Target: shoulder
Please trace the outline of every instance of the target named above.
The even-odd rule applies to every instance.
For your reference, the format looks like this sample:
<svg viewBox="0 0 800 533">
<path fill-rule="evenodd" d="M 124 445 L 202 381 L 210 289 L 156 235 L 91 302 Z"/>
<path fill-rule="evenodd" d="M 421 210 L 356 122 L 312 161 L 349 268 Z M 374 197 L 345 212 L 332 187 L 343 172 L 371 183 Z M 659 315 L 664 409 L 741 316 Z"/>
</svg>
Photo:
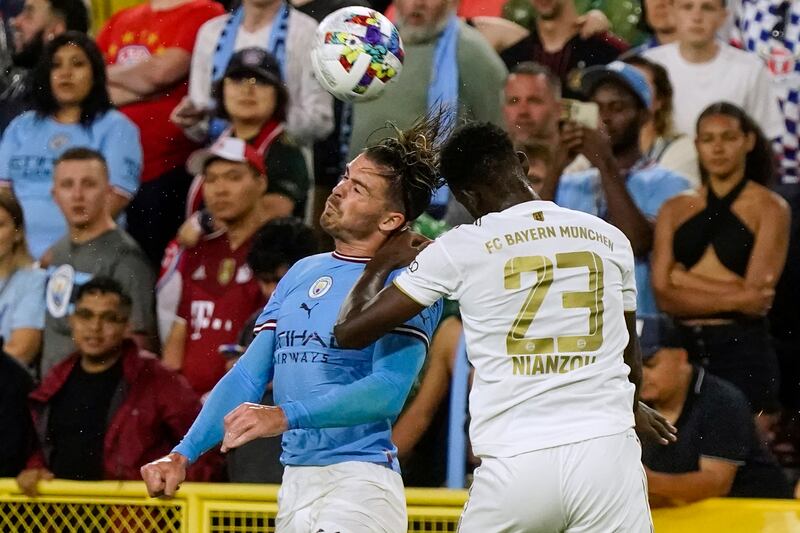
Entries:
<svg viewBox="0 0 800 533">
<path fill-rule="evenodd" d="M 137 5 L 122 9 L 110 17 L 108 21 L 106 22 L 105 27 L 113 27 L 118 24 L 125 25 L 131 20 L 139 17 L 150 10 L 149 2 L 143 4 Z"/>
<path fill-rule="evenodd" d="M 136 129 L 138 132 L 138 128 L 126 115 L 115 109 L 110 109 L 98 117 L 92 124 L 93 128 L 106 129 L 114 131 L 119 128 Z"/>
<path fill-rule="evenodd" d="M 655 162 L 653 162 L 631 172 L 630 179 L 646 182 L 651 184 L 655 184 L 665 182 L 678 184 L 688 186 L 688 180 L 683 176 Z"/>
<path fill-rule="evenodd" d="M 226 13 L 212 18 L 203 23 L 198 30 L 198 41 L 205 39 L 212 39 L 219 35 L 229 19 L 231 15 Z"/>
<path fill-rule="evenodd" d="M 703 381 L 700 395 L 705 405 L 713 405 L 717 412 L 724 410 L 730 415 L 740 414 L 744 413 L 749 418 L 750 412 L 749 403 L 744 393 L 731 383 L 723 379 L 705 372 L 703 376 Z M 728 422 L 734 422 L 735 420 L 728 419 Z"/>
<path fill-rule="evenodd" d="M 35 112 L 33 111 L 26 111 L 12 120 L 6 130 L 6 132 L 3 136 L 3 141 L 10 134 L 18 134 L 21 132 L 26 132 L 31 128 L 41 124 Z"/>
<path fill-rule="evenodd" d="M 503 50 L 518 42 L 530 34 L 530 32 L 522 26 L 512 21 L 501 17 L 487 16 L 472 17 L 471 22 L 474 26 L 493 46 L 494 50 Z"/>
<path fill-rule="evenodd" d="M 630 48 L 627 42 L 615 34 L 607 31 L 603 31 L 592 36 L 586 41 L 593 46 L 598 46 L 619 53 L 626 51 Z"/>
<path fill-rule="evenodd" d="M 562 184 L 569 186 L 583 185 L 599 178 L 599 174 L 596 168 L 590 168 L 590 169 L 566 173 L 561 176 L 559 180 L 559 188 Z"/>
<path fill-rule="evenodd" d="M 497 59 L 499 62 L 499 57 L 484 36 L 476 29 L 459 20 L 458 51 L 459 58 L 462 62 L 465 58 L 492 60 Z"/>
<path fill-rule="evenodd" d="M 224 14 L 224 9 L 219 3 L 209 0 L 193 0 L 181 6 L 185 12 L 191 14 L 192 18 L 199 19 L 208 19 L 219 15 Z"/>
<path fill-rule="evenodd" d="M 688 189 L 666 200 L 662 205 L 658 216 L 670 216 L 682 213 L 694 209 L 703 201 L 703 197 L 698 190 L 692 189 Z"/>
<path fill-rule="evenodd" d="M 763 68 L 764 66 L 763 62 L 754 54 L 737 48 L 728 44 L 720 43 L 720 56 L 723 58 L 747 68 L 759 70 Z"/>
<path fill-rule="evenodd" d="M 773 216 L 778 213 L 785 215 L 789 215 L 791 209 L 788 202 L 782 196 L 763 185 L 751 182 L 745 191 L 750 193 L 756 200 L 760 211 L 767 216 Z"/>
<path fill-rule="evenodd" d="M 677 52 L 677 46 L 673 43 L 669 44 L 653 47 L 644 51 L 641 55 L 646 58 L 657 61 L 662 61 L 674 56 Z"/>
<path fill-rule="evenodd" d="M 309 35 L 309 39 L 311 39 L 319 23 L 312 17 L 304 13 L 293 7 L 290 7 L 289 18 L 289 26 L 290 30 L 293 28 L 299 30 L 313 32 Z"/>
<path fill-rule="evenodd" d="M 134 258 L 138 260 L 146 260 L 144 253 L 135 239 L 125 231 L 120 228 L 118 228 L 109 235 L 109 241 L 114 244 L 115 251 L 119 256 L 120 261 L 130 260 L 130 259 Z"/>
<path fill-rule="evenodd" d="M 15 278 L 16 282 L 28 288 L 34 285 L 41 284 L 47 279 L 47 274 L 45 270 L 37 267 L 26 267 L 16 271 Z"/>
</svg>

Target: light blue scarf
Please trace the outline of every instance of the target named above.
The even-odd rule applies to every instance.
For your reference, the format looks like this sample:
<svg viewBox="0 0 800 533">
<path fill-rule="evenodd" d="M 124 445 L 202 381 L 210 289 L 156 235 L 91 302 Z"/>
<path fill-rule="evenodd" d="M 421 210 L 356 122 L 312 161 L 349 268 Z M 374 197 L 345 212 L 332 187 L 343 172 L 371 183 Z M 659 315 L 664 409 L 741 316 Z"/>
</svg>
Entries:
<svg viewBox="0 0 800 533">
<path fill-rule="evenodd" d="M 427 96 L 428 110 L 432 109 L 438 105 L 444 105 L 454 116 L 457 112 L 459 89 L 459 74 L 457 54 L 460 25 L 458 17 L 452 14 L 437 42 L 433 58 L 432 73 Z"/>
<path fill-rule="evenodd" d="M 212 59 L 212 83 L 221 79 L 233 54 L 237 35 L 243 21 L 243 7 L 240 6 L 231 14 L 222 31 Z M 290 8 L 286 2 L 282 2 L 279 11 L 274 19 L 265 49 L 275 56 L 281 68 L 282 80 L 286 81 L 286 48 L 288 33 Z M 209 134 L 212 139 L 218 137 L 227 126 L 226 122 L 220 119 L 213 119 L 209 127 Z"/>
<path fill-rule="evenodd" d="M 444 106 L 447 113 L 447 123 L 451 128 L 455 125 L 458 108 L 459 84 L 459 74 L 457 53 L 460 24 L 458 17 L 452 14 L 437 42 L 433 58 L 431 81 L 428 88 L 427 101 L 429 111 L 440 105 Z M 435 215 L 447 205 L 450 195 L 449 190 L 446 185 L 441 187 L 435 192 L 431 201 L 431 206 Z"/>
</svg>

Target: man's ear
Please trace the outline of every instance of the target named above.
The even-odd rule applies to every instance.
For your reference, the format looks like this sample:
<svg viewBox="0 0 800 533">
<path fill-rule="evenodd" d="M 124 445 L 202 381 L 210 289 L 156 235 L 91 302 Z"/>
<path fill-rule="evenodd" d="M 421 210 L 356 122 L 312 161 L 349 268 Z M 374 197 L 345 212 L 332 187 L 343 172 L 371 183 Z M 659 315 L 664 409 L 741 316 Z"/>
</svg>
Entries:
<svg viewBox="0 0 800 533">
<path fill-rule="evenodd" d="M 405 216 L 399 212 L 388 212 L 379 223 L 379 228 L 382 232 L 391 233 L 403 227 L 406 223 Z"/>
<path fill-rule="evenodd" d="M 516 155 L 519 161 L 523 168 L 524 175 L 528 174 L 530 167 L 530 163 L 528 158 L 526 154 L 522 151 L 516 151 Z"/>
<path fill-rule="evenodd" d="M 45 30 L 44 35 L 45 40 L 45 44 L 50 41 L 57 36 L 63 33 L 67 30 L 66 24 L 64 20 L 60 18 L 56 18 Z"/>
</svg>

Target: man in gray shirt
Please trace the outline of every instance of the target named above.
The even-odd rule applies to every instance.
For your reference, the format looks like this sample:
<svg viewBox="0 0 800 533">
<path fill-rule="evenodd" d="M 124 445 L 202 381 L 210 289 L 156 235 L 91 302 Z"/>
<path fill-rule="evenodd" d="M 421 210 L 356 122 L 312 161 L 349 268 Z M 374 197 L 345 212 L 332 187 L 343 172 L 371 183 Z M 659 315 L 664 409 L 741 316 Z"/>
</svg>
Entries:
<svg viewBox="0 0 800 533">
<path fill-rule="evenodd" d="M 155 277 L 143 252 L 132 238 L 116 225 L 110 214 L 108 198 L 110 191 L 106 163 L 101 153 L 85 148 L 74 148 L 65 152 L 55 163 L 53 175 L 53 196 L 67 222 L 68 234 L 55 243 L 44 256 L 42 263 L 50 275 L 46 292 L 46 305 L 47 309 L 40 371 L 43 376 L 49 369 L 75 350 L 67 320 L 75 288 L 98 275 L 114 278 L 132 298 L 131 326 L 130 334 L 143 349 L 154 349 L 156 334 L 154 300 Z"/>
</svg>

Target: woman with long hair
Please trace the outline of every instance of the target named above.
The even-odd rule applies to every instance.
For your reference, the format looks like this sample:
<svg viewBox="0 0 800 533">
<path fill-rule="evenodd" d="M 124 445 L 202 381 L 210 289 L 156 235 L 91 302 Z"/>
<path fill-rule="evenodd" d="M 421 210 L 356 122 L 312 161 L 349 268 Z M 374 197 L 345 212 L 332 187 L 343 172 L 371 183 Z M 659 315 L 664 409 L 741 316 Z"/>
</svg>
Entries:
<svg viewBox="0 0 800 533">
<path fill-rule="evenodd" d="M 127 204 L 138 188 L 142 157 L 138 128 L 128 119 L 112 107 L 106 87 L 105 67 L 101 53 L 90 37 L 78 32 L 66 32 L 51 40 L 32 75 L 32 94 L 33 110 L 21 115 L 11 122 L 0 143 L 0 183 L 12 188 L 26 214 L 26 231 L 33 256 L 38 259 L 52 244 L 66 232 L 66 223 L 51 196 L 53 163 L 66 149 L 83 146 L 92 148 L 102 153 L 107 161 L 113 192 L 109 199 L 112 213 L 115 217 Z"/>
<path fill-rule="evenodd" d="M 658 305 L 664 311 L 676 317 L 693 361 L 706 367 L 710 372 L 731 382 L 745 393 L 755 413 L 771 413 L 777 410 L 778 368 L 765 317 L 771 305 L 775 286 L 782 272 L 787 256 L 790 215 L 786 201 L 765 186 L 773 177 L 774 157 L 769 143 L 752 118 L 734 104 L 721 102 L 709 106 L 698 118 L 696 143 L 703 179 L 703 187 L 671 199 L 661 208 L 655 229 L 651 277 Z"/>
<path fill-rule="evenodd" d="M 0 336 L 3 340 L 2 351 L 14 358 L 23 366 L 29 366 L 40 351 L 45 318 L 45 292 L 46 274 L 43 270 L 34 267 L 27 245 L 22 208 L 15 198 L 6 191 L 0 191 Z"/>
<path fill-rule="evenodd" d="M 674 131 L 673 114 L 673 89 L 666 69 L 660 65 L 640 56 L 625 58 L 625 62 L 637 68 L 644 76 L 650 86 L 653 97 L 651 107 L 651 117 L 640 130 L 640 148 L 644 157 L 687 178 L 694 187 L 700 186 L 701 181 L 696 149 L 692 139 L 687 135 Z"/>
<path fill-rule="evenodd" d="M 284 124 L 288 107 L 288 92 L 282 80 L 279 63 L 273 55 L 260 48 L 247 48 L 236 52 L 231 59 L 223 77 L 212 89 L 212 95 L 216 101 L 216 117 L 229 125 L 219 137 L 235 137 L 243 140 L 253 147 L 264 159 L 268 182 L 268 188 L 263 200 L 269 219 L 291 216 L 304 216 L 305 204 L 310 184 L 307 165 L 301 150 L 292 138 L 285 133 Z M 189 215 L 199 207 L 202 176 L 196 176 L 190 188 L 187 210 Z"/>
</svg>

